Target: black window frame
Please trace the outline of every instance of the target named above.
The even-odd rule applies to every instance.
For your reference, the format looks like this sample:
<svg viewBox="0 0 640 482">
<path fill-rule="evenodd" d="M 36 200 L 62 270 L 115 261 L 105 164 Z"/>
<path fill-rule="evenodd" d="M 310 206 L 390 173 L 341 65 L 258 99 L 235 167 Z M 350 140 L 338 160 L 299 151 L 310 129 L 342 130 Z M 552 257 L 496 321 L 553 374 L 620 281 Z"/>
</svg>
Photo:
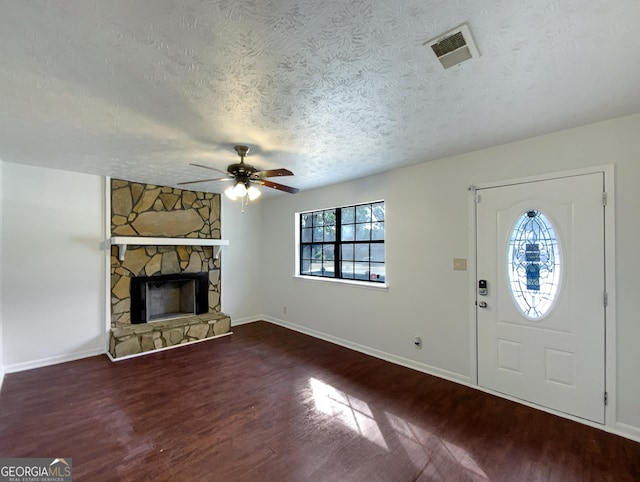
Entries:
<svg viewBox="0 0 640 482">
<path fill-rule="evenodd" d="M 341 280 L 380 284 L 386 283 L 385 225 L 386 217 L 384 199 L 370 202 L 298 213 L 299 244 L 298 249 L 298 275 L 333 280 Z M 315 272 L 311 269 L 313 264 L 320 264 L 321 268 Z M 343 272 L 343 266 L 351 265 L 351 272 Z M 357 213 L 365 213 L 365 218 L 358 218 Z M 365 270 L 362 276 L 357 268 Z M 366 218 L 366 207 L 370 212 Z M 364 237 L 364 232 L 368 233 L 368 237 Z M 382 210 L 378 209 L 381 204 Z"/>
</svg>

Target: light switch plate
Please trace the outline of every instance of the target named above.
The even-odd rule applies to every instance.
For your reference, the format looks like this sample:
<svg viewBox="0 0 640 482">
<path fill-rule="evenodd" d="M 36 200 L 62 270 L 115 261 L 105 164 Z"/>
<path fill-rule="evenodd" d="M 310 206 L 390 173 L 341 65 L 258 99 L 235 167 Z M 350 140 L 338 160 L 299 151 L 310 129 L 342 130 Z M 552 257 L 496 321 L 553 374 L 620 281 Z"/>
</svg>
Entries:
<svg viewBox="0 0 640 482">
<path fill-rule="evenodd" d="M 459 271 L 466 271 L 467 269 L 467 259 L 465 258 L 454 258 L 453 261 L 453 269 Z"/>
</svg>

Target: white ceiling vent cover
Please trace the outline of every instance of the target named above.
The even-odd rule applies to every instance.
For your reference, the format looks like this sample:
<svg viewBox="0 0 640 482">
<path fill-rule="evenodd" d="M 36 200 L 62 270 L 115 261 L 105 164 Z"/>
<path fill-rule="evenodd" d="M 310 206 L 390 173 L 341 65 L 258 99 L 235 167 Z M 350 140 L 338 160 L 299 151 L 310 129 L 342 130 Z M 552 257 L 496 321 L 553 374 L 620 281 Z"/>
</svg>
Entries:
<svg viewBox="0 0 640 482">
<path fill-rule="evenodd" d="M 430 47 L 444 68 L 447 69 L 470 59 L 479 57 L 479 53 L 471 35 L 469 27 L 465 24 L 442 35 L 435 39 L 428 41 L 423 44 Z"/>
</svg>

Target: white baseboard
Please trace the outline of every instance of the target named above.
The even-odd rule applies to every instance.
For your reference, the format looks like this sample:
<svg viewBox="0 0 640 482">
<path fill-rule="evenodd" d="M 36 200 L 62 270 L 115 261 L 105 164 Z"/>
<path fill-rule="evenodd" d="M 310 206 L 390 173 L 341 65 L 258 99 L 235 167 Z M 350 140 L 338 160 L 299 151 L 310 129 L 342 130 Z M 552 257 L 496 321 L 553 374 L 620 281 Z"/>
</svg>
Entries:
<svg viewBox="0 0 640 482">
<path fill-rule="evenodd" d="M 360 344 L 286 321 L 272 317 L 264 316 L 259 319 L 294 330 L 359 352 L 399 365 L 455 382 L 467 385 L 470 383 L 470 377 L 462 375 L 425 364 Z"/>
<path fill-rule="evenodd" d="M 620 422 L 616 422 L 616 430 L 612 433 L 615 433 L 621 436 L 640 442 L 640 427 L 636 427 L 631 425 Z"/>
<path fill-rule="evenodd" d="M 5 368 L 0 366 L 0 390 L 1 392 L 3 382 L 4 380 L 5 373 L 4 369 Z"/>
<path fill-rule="evenodd" d="M 238 319 L 231 319 L 231 326 L 236 326 L 240 325 L 254 322 L 258 321 L 262 321 L 263 319 L 262 315 L 259 315 L 255 316 Z"/>
<path fill-rule="evenodd" d="M 13 373 L 62 363 L 98 355 L 105 353 L 104 348 L 94 348 L 94 349 L 51 357 L 19 363 L 7 365 L 3 368 L 5 373 Z"/>
</svg>

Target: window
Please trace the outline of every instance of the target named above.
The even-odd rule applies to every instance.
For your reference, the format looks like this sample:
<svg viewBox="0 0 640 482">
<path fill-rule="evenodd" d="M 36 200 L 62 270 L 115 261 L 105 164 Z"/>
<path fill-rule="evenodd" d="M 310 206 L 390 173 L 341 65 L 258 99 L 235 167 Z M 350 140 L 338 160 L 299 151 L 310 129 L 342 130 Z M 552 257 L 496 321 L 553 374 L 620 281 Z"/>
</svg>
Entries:
<svg viewBox="0 0 640 482">
<path fill-rule="evenodd" d="M 508 274 L 511 292 L 516 305 L 525 316 L 530 319 L 542 319 L 553 306 L 560 283 L 561 268 L 560 249 L 555 230 L 547 217 L 541 212 L 537 210 L 529 210 L 520 216 L 513 227 L 508 244 L 507 255 Z"/>
<path fill-rule="evenodd" d="M 384 201 L 301 213 L 299 218 L 300 234 L 299 271 L 300 275 L 363 281 L 381 283 L 385 283 L 385 210 Z"/>
</svg>

